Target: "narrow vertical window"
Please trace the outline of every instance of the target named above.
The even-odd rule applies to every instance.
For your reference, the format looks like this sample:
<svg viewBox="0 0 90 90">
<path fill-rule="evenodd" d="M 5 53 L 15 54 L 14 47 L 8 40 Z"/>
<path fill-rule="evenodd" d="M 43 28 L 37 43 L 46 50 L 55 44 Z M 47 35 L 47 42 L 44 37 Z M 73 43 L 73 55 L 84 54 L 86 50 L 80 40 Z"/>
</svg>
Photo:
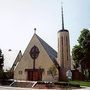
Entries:
<svg viewBox="0 0 90 90">
<path fill-rule="evenodd" d="M 59 43 L 59 37 L 58 40 L 58 52 L 59 50 L 59 46 L 60 48 Z"/>
<path fill-rule="evenodd" d="M 66 43 L 67 49 L 66 47 L 67 55 L 67 61 L 68 59 L 68 39 L 66 35 Z"/>
<path fill-rule="evenodd" d="M 63 58 L 63 37 L 61 37 L 61 42 L 62 46 L 61 44 L 62 48 L 62 60 Z"/>
<path fill-rule="evenodd" d="M 63 47 L 64 49 L 63 44 L 63 35 L 61 38 L 61 49 L 62 47 L 61 51 L 62 49 L 61 53 L 62 52 L 61 56 L 62 60 L 62 66 L 64 69 L 64 56 Z"/>
<path fill-rule="evenodd" d="M 23 72 L 21 71 L 18 72 L 21 76 Z"/>
</svg>

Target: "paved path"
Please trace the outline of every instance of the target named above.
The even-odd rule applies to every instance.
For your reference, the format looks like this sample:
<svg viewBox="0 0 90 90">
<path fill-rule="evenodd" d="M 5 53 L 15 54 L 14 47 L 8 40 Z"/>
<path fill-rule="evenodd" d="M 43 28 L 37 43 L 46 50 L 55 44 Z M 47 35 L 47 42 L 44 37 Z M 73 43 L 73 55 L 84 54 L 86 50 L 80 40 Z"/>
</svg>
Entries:
<svg viewBox="0 0 90 90">
<path fill-rule="evenodd" d="M 44 90 L 42 89 L 38 89 L 26 88 L 13 87 L 0 86 L 0 90 Z M 90 87 L 83 87 L 85 88 L 77 89 L 43 89 L 46 90 L 90 90 Z"/>
<path fill-rule="evenodd" d="M 10 87 L 6 86 L 8 87 L 4 86 L 0 86 L 0 90 L 30 90 L 30 88 L 24 88 L 14 87 Z M 31 90 L 32 90 L 32 89 L 31 88 Z"/>
</svg>

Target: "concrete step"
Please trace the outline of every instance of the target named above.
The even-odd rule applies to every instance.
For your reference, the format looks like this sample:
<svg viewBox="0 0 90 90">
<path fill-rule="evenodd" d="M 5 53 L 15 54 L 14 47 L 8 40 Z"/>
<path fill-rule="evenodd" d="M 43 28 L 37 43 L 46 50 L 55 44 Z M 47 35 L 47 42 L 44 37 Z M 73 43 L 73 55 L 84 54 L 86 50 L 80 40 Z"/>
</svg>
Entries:
<svg viewBox="0 0 90 90">
<path fill-rule="evenodd" d="M 26 81 L 22 82 L 24 81 L 19 82 L 21 81 L 17 82 L 19 81 L 15 81 L 11 84 L 10 85 L 10 86 L 15 87 L 26 87 L 30 88 L 34 87 L 37 82 L 29 81 L 31 82 Z"/>
</svg>

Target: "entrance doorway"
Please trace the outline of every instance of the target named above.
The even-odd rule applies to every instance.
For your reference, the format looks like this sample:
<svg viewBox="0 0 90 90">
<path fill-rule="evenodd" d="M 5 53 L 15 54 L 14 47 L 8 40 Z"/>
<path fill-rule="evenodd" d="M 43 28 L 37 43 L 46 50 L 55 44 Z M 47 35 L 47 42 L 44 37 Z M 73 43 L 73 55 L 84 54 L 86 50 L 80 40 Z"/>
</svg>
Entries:
<svg viewBox="0 0 90 90">
<path fill-rule="evenodd" d="M 27 73 L 27 80 L 32 81 L 41 81 L 42 79 L 42 71 L 39 69 L 26 69 Z"/>
</svg>

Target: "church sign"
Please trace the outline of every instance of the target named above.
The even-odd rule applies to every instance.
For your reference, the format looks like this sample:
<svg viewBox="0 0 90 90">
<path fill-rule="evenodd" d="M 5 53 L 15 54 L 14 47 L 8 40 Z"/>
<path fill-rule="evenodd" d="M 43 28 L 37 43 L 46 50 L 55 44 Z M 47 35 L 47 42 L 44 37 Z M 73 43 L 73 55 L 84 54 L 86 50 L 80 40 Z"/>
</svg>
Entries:
<svg viewBox="0 0 90 90">
<path fill-rule="evenodd" d="M 66 75 L 69 81 L 70 80 L 72 79 L 72 74 L 71 70 L 68 70 L 66 73 Z"/>
</svg>

